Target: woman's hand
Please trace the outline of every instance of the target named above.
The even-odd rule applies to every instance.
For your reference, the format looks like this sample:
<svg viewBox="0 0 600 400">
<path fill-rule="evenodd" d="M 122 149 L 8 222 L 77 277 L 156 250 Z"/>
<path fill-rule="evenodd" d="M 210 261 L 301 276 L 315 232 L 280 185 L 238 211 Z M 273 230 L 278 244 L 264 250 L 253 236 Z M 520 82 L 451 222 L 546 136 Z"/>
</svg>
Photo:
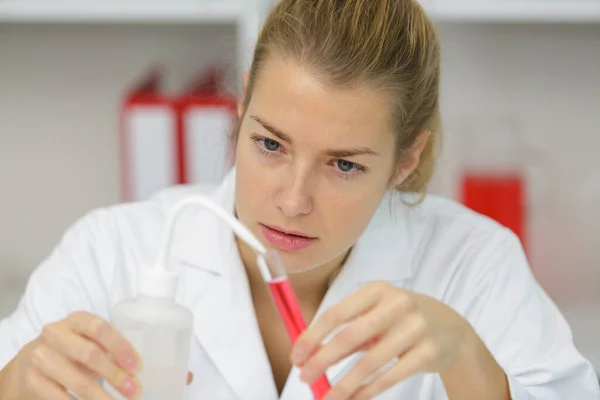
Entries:
<svg viewBox="0 0 600 400">
<path fill-rule="evenodd" d="M 114 400 L 97 381 L 104 379 L 128 399 L 137 399 L 142 395 L 142 389 L 135 375 L 142 368 L 141 361 L 133 348 L 109 323 L 94 315 L 84 312 L 77 312 L 62 320 L 45 326 L 40 336 L 24 347 L 2 373 L 6 387 L 1 388 L 0 397 L 5 396 L 9 399 L 28 400 L 71 400 L 75 398 L 66 392 L 70 390 L 84 400 Z M 192 380 L 192 375 L 188 373 L 188 385 Z"/>
<path fill-rule="evenodd" d="M 103 378 L 127 398 L 136 400 L 141 394 L 140 384 L 134 376 L 142 366 L 138 356 L 134 350 L 109 323 L 98 317 L 85 312 L 76 312 L 62 320 L 45 326 L 40 336 L 25 346 L 9 365 L 7 374 L 16 398 L 26 400 L 73 400 L 67 389 L 84 399 L 113 400 L 97 381 Z"/>
<path fill-rule="evenodd" d="M 465 346 L 467 334 L 471 328 L 467 321 L 452 309 L 432 298 L 403 290 L 383 282 L 375 282 L 365 286 L 337 305 L 326 311 L 297 341 L 292 352 L 292 362 L 301 369 L 301 379 L 310 384 L 330 367 L 355 352 L 363 350 L 367 353 L 332 389 L 326 399 L 344 400 L 348 399 L 359 400 L 372 398 L 417 372 L 440 373 L 452 366 L 459 358 Z M 320 345 L 332 332 L 347 322 L 348 326 L 338 333 L 326 345 Z M 382 367 L 389 367 L 378 374 Z"/>
</svg>

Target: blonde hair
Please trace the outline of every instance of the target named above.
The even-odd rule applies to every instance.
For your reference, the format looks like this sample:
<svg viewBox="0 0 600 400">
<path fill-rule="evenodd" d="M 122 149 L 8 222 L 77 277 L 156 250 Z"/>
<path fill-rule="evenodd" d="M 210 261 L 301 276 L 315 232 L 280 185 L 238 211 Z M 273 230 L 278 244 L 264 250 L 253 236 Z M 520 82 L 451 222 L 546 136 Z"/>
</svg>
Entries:
<svg viewBox="0 0 600 400">
<path fill-rule="evenodd" d="M 245 111 L 248 107 L 256 81 L 265 62 L 272 55 L 291 58 L 314 71 L 325 83 L 334 87 L 345 87 L 366 84 L 388 95 L 392 103 L 397 161 L 402 162 L 403 154 L 413 146 L 419 133 L 425 130 L 430 132 L 418 166 L 397 189 L 404 192 L 424 193 L 433 174 L 438 142 L 441 138 L 438 99 L 440 67 L 440 54 L 438 41 L 433 26 L 418 3 L 412 0 L 280 0 L 272 9 L 267 17 L 259 36 L 253 58 L 245 97 L 242 104 Z"/>
</svg>

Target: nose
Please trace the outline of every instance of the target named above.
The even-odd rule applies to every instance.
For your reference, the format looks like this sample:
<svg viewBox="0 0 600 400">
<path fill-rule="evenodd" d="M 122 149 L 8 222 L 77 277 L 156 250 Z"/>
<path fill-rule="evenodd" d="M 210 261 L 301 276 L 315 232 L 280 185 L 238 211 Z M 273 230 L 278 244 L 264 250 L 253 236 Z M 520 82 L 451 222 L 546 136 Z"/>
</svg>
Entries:
<svg viewBox="0 0 600 400">
<path fill-rule="evenodd" d="M 310 184 L 308 178 L 308 173 L 299 172 L 284 177 L 284 182 L 276 197 L 276 205 L 286 217 L 291 218 L 303 215 L 308 215 L 312 210 L 313 203 L 312 196 L 310 193 Z"/>
</svg>

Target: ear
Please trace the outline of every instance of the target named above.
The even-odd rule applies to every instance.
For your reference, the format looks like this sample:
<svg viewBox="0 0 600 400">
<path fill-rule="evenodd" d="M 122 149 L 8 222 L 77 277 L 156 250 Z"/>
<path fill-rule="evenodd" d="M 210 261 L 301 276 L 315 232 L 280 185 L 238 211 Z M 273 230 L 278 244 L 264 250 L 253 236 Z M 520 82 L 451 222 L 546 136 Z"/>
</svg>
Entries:
<svg viewBox="0 0 600 400">
<path fill-rule="evenodd" d="M 245 110 L 244 109 L 244 103 L 247 93 L 249 78 L 249 73 L 245 72 L 242 77 L 243 81 L 242 95 L 238 101 L 237 108 L 237 110 L 238 118 L 242 118 L 244 114 Z"/>
<path fill-rule="evenodd" d="M 412 146 L 408 150 L 404 156 L 403 160 L 398 165 L 393 180 L 393 186 L 396 187 L 402 184 L 407 177 L 411 175 L 418 166 L 420 162 L 421 156 L 431 136 L 431 132 L 427 130 L 422 130 L 417 136 Z"/>
</svg>

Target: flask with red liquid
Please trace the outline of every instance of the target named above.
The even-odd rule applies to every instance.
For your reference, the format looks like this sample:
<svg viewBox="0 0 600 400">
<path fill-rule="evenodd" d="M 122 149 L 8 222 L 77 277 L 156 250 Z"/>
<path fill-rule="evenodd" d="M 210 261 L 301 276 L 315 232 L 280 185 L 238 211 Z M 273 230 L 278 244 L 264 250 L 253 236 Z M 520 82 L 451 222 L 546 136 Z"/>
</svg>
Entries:
<svg viewBox="0 0 600 400">
<path fill-rule="evenodd" d="M 468 207 L 495 220 L 513 231 L 520 239 L 525 249 L 527 241 L 526 218 L 527 218 L 526 201 L 527 192 L 524 178 L 518 171 L 490 172 L 475 170 L 466 170 L 461 177 L 461 200 Z"/>
<path fill-rule="evenodd" d="M 524 154 L 525 149 L 517 122 L 509 117 L 487 119 L 474 117 L 461 124 L 462 147 L 463 151 L 459 194 L 461 202 L 471 209 L 493 219 L 513 231 L 520 239 L 527 252 L 529 228 L 528 224 L 530 213 L 530 187 L 526 172 L 526 165 L 538 159 L 537 155 L 529 150 Z"/>
</svg>

